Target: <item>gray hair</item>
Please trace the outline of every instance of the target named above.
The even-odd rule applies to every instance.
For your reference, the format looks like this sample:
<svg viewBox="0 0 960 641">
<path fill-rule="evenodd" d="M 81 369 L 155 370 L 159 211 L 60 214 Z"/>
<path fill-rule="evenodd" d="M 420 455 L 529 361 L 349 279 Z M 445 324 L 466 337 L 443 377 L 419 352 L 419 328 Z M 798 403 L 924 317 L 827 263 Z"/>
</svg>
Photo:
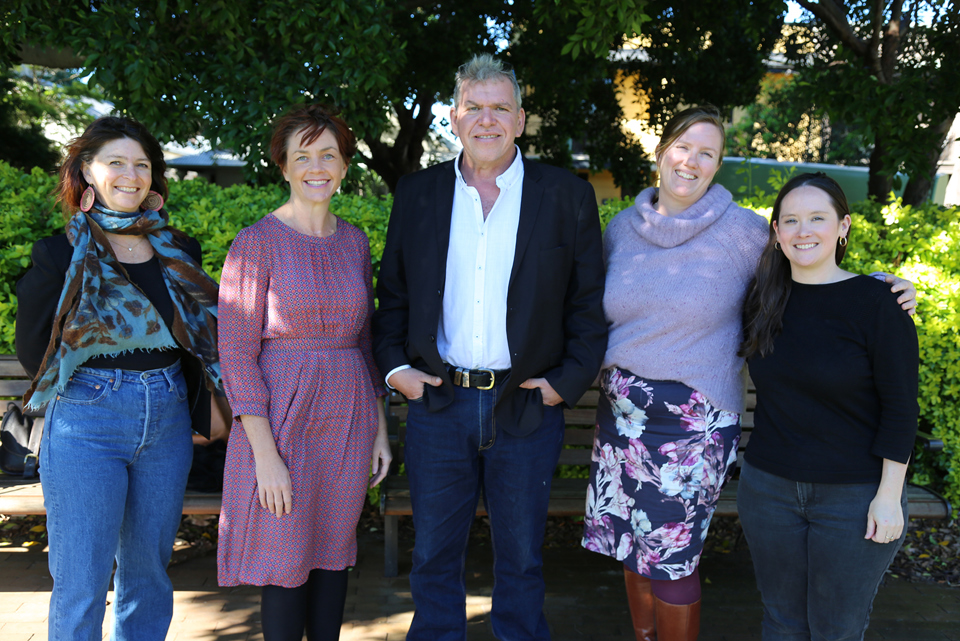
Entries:
<svg viewBox="0 0 960 641">
<path fill-rule="evenodd" d="M 504 63 L 489 54 L 474 55 L 467 63 L 460 66 L 456 75 L 456 82 L 454 92 L 454 108 L 458 107 L 461 97 L 462 87 L 465 82 L 485 82 L 503 79 L 509 80 L 512 85 L 515 102 L 518 110 L 522 107 L 522 93 L 513 70 L 504 68 Z"/>
</svg>

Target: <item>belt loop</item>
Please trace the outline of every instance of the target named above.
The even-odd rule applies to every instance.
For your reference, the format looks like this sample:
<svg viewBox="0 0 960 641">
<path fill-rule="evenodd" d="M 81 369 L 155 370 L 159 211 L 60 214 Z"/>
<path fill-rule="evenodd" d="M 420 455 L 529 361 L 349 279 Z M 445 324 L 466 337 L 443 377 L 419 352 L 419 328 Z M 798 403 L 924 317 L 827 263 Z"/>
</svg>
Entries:
<svg viewBox="0 0 960 641">
<path fill-rule="evenodd" d="M 165 367 L 162 371 L 164 376 L 169 384 L 169 389 L 168 391 L 172 393 L 175 392 L 176 388 L 175 382 L 171 374 L 168 370 L 170 369 Z"/>
<path fill-rule="evenodd" d="M 122 380 L 123 372 L 120 368 L 116 369 L 114 374 L 115 378 L 114 384 L 112 388 L 114 392 L 118 391 L 121 385 Z"/>
</svg>

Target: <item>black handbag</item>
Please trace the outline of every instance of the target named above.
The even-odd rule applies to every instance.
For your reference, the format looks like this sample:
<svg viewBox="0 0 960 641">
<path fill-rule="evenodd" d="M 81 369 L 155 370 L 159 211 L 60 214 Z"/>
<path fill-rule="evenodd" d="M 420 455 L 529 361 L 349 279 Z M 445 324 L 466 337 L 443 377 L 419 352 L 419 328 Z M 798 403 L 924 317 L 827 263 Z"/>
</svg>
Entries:
<svg viewBox="0 0 960 641">
<path fill-rule="evenodd" d="M 23 413 L 16 403 L 8 402 L 6 411 L 0 424 L 0 468 L 5 473 L 10 475 L 21 476 L 26 479 L 36 477 L 39 465 L 39 450 L 44 424 L 44 416 L 33 416 Z"/>
</svg>

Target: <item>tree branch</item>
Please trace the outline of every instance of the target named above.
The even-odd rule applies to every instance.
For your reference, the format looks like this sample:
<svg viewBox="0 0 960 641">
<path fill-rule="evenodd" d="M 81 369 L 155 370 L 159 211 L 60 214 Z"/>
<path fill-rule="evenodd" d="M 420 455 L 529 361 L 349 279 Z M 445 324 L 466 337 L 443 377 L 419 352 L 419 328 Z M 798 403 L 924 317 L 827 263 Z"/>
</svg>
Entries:
<svg viewBox="0 0 960 641">
<path fill-rule="evenodd" d="M 869 53 L 867 44 L 859 38 L 848 22 L 840 7 L 831 2 L 815 2 L 808 0 L 797 0 L 799 4 L 809 11 L 816 17 L 837 33 L 841 41 L 859 56 L 868 59 Z"/>
</svg>

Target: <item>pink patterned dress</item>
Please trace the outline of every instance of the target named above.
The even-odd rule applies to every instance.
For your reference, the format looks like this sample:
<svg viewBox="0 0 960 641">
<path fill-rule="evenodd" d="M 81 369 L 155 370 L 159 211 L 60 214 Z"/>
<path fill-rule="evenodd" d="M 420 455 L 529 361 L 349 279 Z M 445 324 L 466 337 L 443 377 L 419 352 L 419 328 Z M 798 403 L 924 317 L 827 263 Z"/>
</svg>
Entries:
<svg viewBox="0 0 960 641">
<path fill-rule="evenodd" d="M 219 299 L 219 346 L 224 382 L 234 415 L 267 416 L 279 453 L 290 471 L 293 494 L 292 512 L 279 518 L 259 505 L 253 452 L 240 421 L 235 419 L 227 453 L 218 549 L 218 581 L 221 586 L 252 585 L 302 586 L 312 569 L 341 570 L 356 563 L 356 527 L 364 501 L 378 420 L 376 397 L 386 394 L 371 352 L 370 320 L 373 309 L 369 244 L 364 232 L 341 220 L 334 235 L 322 238 L 300 234 L 271 215 L 237 234 L 224 265 Z"/>
</svg>

